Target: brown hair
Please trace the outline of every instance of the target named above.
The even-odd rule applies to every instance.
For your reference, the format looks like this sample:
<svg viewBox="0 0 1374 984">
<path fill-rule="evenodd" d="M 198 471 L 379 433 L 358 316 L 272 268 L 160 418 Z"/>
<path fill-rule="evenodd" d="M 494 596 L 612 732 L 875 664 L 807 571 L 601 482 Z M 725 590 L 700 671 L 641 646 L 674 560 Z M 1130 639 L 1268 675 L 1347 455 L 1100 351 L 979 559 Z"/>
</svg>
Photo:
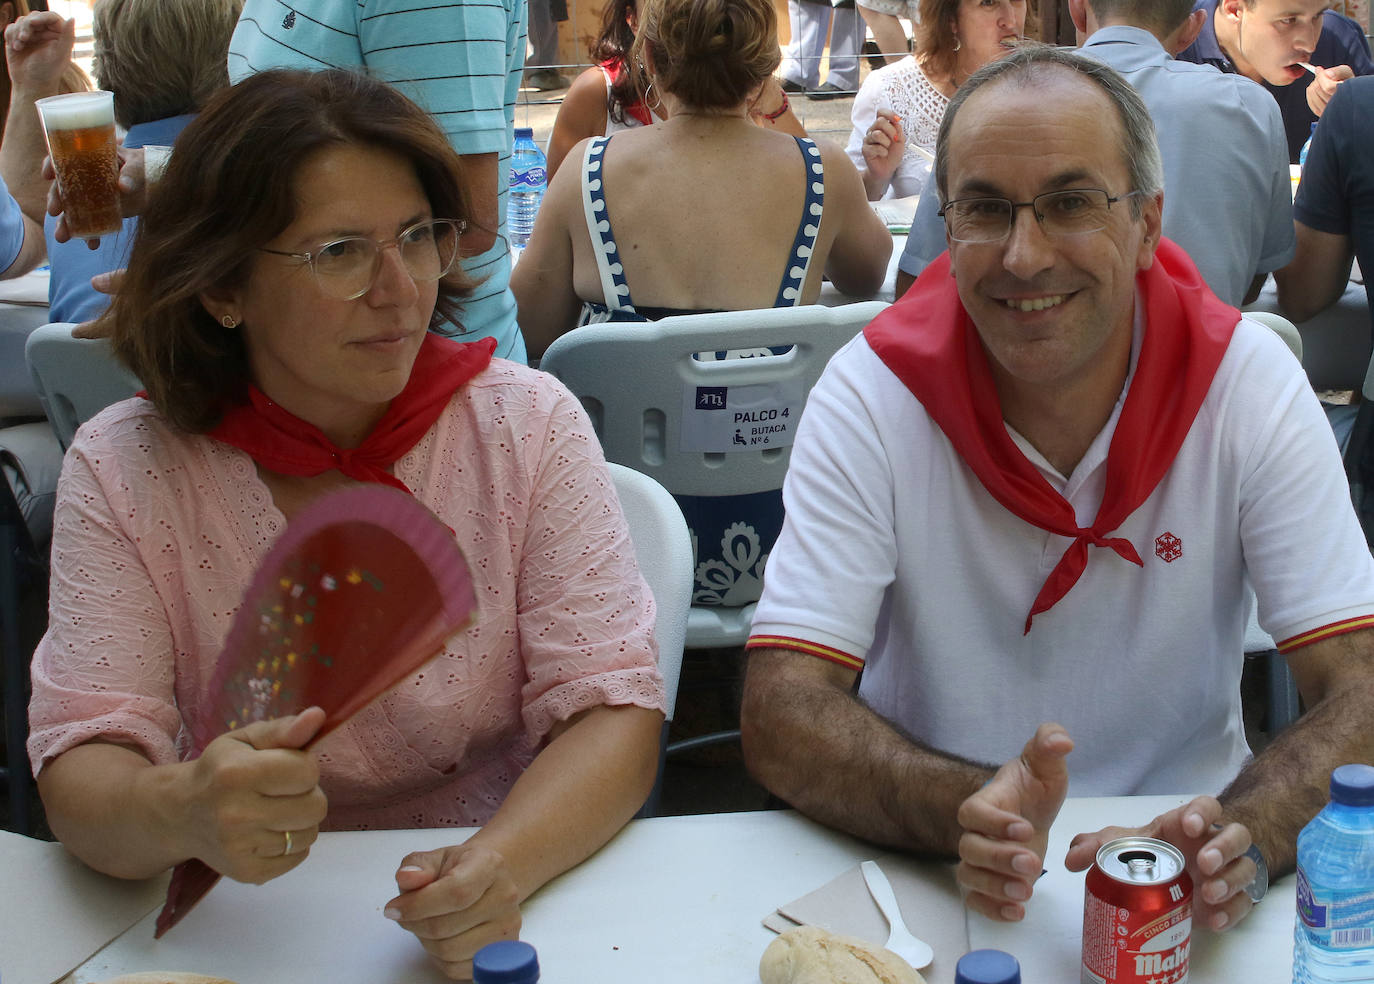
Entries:
<svg viewBox="0 0 1374 984">
<path fill-rule="evenodd" d="M 654 83 L 695 109 L 725 109 L 739 105 L 749 97 L 750 91 L 771 76 L 780 63 L 775 10 L 770 0 L 650 0 L 640 6 L 640 29 L 632 50 L 632 58 L 643 59 L 646 49 L 651 56 Z"/>
<path fill-rule="evenodd" d="M 961 0 L 919 0 L 919 21 L 913 24 L 913 55 L 928 74 L 944 78 L 952 78 L 956 63 L 955 34 L 952 26 L 957 20 Z M 1028 37 L 1032 32 L 1034 23 L 1037 19 L 1036 4 L 1032 0 L 1028 0 L 1026 22 L 1024 32 Z"/>
<path fill-rule="evenodd" d="M 629 12 L 638 10 L 636 0 L 608 0 L 602 12 L 600 34 L 590 43 L 589 52 L 593 63 L 599 65 L 610 63 L 619 66 L 612 77 L 607 98 L 608 119 L 620 124 L 626 123 L 625 107 L 641 102 L 646 81 L 636 67 L 630 53 L 636 37 L 628 22 Z"/>
<path fill-rule="evenodd" d="M 203 105 L 212 93 L 228 85 L 227 56 L 230 39 L 244 0 L 97 0 L 93 12 L 94 72 L 102 87 L 113 92 L 116 119 L 124 128 L 189 112 Z"/>
<path fill-rule="evenodd" d="M 101 321 L 110 333 L 115 354 L 140 378 L 153 402 L 174 425 L 196 433 L 214 428 L 225 407 L 244 400 L 252 374 L 243 329 L 222 327 L 201 305 L 202 291 L 241 287 L 251 276 L 256 248 L 270 241 L 295 220 L 295 176 L 315 153 L 336 146 L 378 147 L 396 153 L 411 162 L 436 217 L 466 220 L 470 211 L 460 160 L 433 118 L 393 88 L 358 73 L 334 69 L 317 72 L 282 70 L 263 71 L 216 95 L 179 136 L 165 174 L 153 189 L 133 243 L 124 283 Z M 458 268 L 441 280 L 431 330 L 457 320 L 461 299 L 471 291 L 471 280 Z"/>
</svg>

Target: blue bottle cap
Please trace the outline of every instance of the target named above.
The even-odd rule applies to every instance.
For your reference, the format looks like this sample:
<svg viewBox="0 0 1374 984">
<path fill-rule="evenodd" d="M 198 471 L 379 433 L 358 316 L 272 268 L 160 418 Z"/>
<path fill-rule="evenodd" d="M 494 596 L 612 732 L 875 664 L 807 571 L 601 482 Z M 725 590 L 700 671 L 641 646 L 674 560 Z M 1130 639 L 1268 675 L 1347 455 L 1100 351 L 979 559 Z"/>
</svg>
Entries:
<svg viewBox="0 0 1374 984">
<path fill-rule="evenodd" d="M 960 958 L 955 968 L 955 984 L 1020 984 L 1021 978 L 1019 965 L 1016 959 L 1003 951 L 991 949 L 982 949 L 969 952 Z"/>
<path fill-rule="evenodd" d="M 1374 805 L 1374 767 L 1364 764 L 1347 764 L 1336 768 L 1332 774 L 1330 784 L 1330 795 L 1332 800 L 1344 805 L 1359 806 L 1367 806 Z"/>
<path fill-rule="evenodd" d="M 496 941 L 479 949 L 473 959 L 474 984 L 535 984 L 539 978 L 539 965 L 535 948 L 525 941 Z"/>
<path fill-rule="evenodd" d="M 533 128 L 529 127 L 516 127 L 514 130 L 514 139 L 527 138 L 533 139 Z"/>
</svg>

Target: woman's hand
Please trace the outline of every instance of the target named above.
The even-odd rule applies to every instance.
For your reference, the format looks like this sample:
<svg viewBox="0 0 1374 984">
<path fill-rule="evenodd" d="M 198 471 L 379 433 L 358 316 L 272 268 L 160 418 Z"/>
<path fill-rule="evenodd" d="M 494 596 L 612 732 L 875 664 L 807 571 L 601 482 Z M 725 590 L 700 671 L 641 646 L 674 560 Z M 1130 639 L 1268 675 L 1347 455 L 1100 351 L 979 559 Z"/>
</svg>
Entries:
<svg viewBox="0 0 1374 984">
<path fill-rule="evenodd" d="M 862 146 L 862 154 L 870 178 L 880 182 L 885 186 L 890 184 L 892 177 L 902 160 L 905 148 L 905 140 L 899 117 L 891 110 L 879 109 L 874 122 L 866 132 Z"/>
<path fill-rule="evenodd" d="M 436 965 L 452 980 L 471 980 L 473 956 L 482 946 L 501 939 L 517 939 L 521 925 L 520 892 L 504 856 L 488 847 L 471 843 L 406 856 L 395 877 L 401 894 L 388 903 L 383 913 L 417 937 Z"/>
<path fill-rule="evenodd" d="M 318 785 L 319 771 L 313 756 L 301 750 L 316 734 L 326 717 L 322 709 L 312 708 L 294 716 L 256 723 L 222 735 L 210 743 L 201 757 L 191 763 L 189 825 L 197 847 L 195 855 L 217 871 L 237 881 L 261 884 L 288 871 L 304 861 L 327 811 L 327 800 Z"/>
</svg>

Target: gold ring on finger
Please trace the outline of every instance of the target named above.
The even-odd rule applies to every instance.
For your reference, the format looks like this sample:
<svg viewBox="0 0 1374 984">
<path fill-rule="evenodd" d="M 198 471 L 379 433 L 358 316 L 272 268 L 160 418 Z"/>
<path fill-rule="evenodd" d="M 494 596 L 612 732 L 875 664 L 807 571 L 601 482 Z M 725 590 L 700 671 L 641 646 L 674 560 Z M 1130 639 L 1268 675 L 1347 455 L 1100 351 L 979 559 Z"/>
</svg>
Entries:
<svg viewBox="0 0 1374 984">
<path fill-rule="evenodd" d="M 283 832 L 284 838 L 284 849 L 282 853 L 283 858 L 292 854 L 292 832 L 288 830 Z"/>
</svg>

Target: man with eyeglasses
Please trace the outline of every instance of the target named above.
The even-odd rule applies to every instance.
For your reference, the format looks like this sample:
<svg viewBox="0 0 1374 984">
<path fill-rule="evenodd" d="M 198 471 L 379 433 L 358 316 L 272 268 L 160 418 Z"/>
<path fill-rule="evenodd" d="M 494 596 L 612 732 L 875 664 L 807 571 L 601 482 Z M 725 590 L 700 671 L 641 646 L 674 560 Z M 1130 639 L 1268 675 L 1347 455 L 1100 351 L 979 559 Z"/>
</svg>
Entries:
<svg viewBox="0 0 1374 984">
<path fill-rule="evenodd" d="M 1374 756 L 1374 564 L 1353 515 L 1329 429 L 1299 365 L 1278 338 L 1215 298 L 1181 249 L 1161 237 L 1162 169 L 1149 114 L 1136 92 L 1110 68 L 1065 50 L 1026 46 L 978 71 L 952 100 L 942 123 L 935 170 L 950 247 L 906 295 L 835 356 L 808 399 L 785 482 L 786 525 L 771 556 L 753 628 L 742 715 L 745 761 L 767 788 L 814 818 L 885 845 L 958 858 L 969 905 L 994 919 L 1020 920 L 1044 862 L 1048 831 L 1064 796 L 1216 791 L 1156 818 L 1142 832 L 1174 842 L 1190 861 L 1197 925 L 1219 930 L 1237 924 L 1268 885 L 1263 870 L 1292 870 L 1296 833 L 1322 804 L 1331 767 Z M 1238 706 L 1248 585 L 1254 585 L 1261 624 L 1281 641 L 1310 710 L 1289 732 L 1251 760 Z M 1119 827 L 1078 835 L 1064 863 L 1082 870 Z"/>
<path fill-rule="evenodd" d="M 464 342 L 494 336 L 499 357 L 523 363 L 528 359 L 510 288 L 511 260 L 506 223 L 509 163 L 513 142 L 514 111 L 524 67 L 528 18 L 525 0 L 370 0 L 366 3 L 335 0 L 245 0 L 228 52 L 228 71 L 232 82 L 268 68 L 287 67 L 314 70 L 332 66 L 360 70 L 391 83 L 435 116 L 464 162 L 464 178 L 471 203 L 470 222 L 462 241 L 461 264 L 477 286 L 465 301 L 461 317 Z"/>
<path fill-rule="evenodd" d="M 1189 253 L 1209 287 L 1223 300 L 1239 306 L 1257 297 L 1269 272 L 1289 262 L 1294 250 L 1290 178 L 1282 120 L 1276 101 L 1247 78 L 1174 59 L 1172 53 L 1189 44 L 1201 28 L 1204 14 L 1193 10 L 1193 0 L 1070 0 L 1069 9 L 1075 25 L 1086 37 L 1080 52 L 1115 69 L 1139 92 L 1155 125 L 1168 190 L 1163 215 L 1163 233 Z M 899 297 L 946 245 L 938 195 L 932 183 L 921 197 L 899 266 L 897 289 Z"/>
</svg>

